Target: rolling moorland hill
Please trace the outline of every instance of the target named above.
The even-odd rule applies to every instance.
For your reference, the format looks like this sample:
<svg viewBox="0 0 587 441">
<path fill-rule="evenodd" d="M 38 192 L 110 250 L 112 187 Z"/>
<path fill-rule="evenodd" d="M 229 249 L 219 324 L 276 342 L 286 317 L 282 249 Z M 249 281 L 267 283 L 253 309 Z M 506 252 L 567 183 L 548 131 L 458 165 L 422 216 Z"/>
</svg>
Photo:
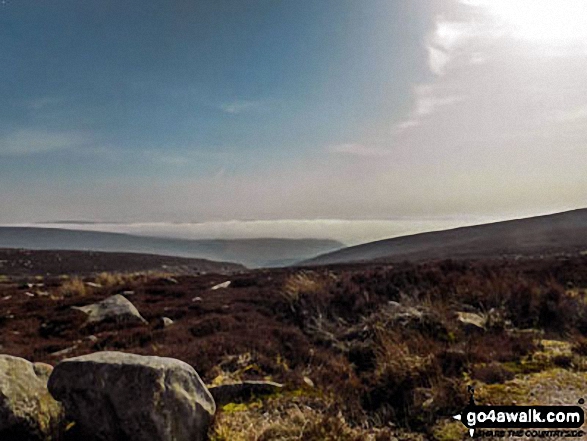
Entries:
<svg viewBox="0 0 587 441">
<path fill-rule="evenodd" d="M 229 274 L 247 270 L 244 266 L 239 264 L 206 260 L 168 256 L 133 253 L 118 253 L 87 251 L 63 251 L 41 250 L 7 249 L 0 249 L 0 277 L 21 277 L 74 274 L 81 275 L 87 275 L 108 272 L 122 273 L 151 272 L 191 275 L 208 273 Z"/>
<path fill-rule="evenodd" d="M 284 266 L 328 252 L 342 248 L 343 244 L 332 240 L 312 239 L 275 239 L 271 238 L 223 240 L 219 239 L 201 240 L 192 240 L 145 236 L 116 233 L 86 231 L 52 228 L 20 227 L 0 227 L 0 248 L 18 248 L 36 250 L 70 250 L 152 254 L 238 263 L 250 268 Z"/>
<path fill-rule="evenodd" d="M 332 252 L 304 261 L 301 265 L 323 265 L 356 262 L 375 261 L 419 261 L 443 259 L 486 258 L 551 255 L 562 253 L 567 254 L 576 254 L 587 250 L 587 208 L 562 213 L 453 229 L 443 231 L 424 233 L 383 240 L 346 248 Z"/>
</svg>

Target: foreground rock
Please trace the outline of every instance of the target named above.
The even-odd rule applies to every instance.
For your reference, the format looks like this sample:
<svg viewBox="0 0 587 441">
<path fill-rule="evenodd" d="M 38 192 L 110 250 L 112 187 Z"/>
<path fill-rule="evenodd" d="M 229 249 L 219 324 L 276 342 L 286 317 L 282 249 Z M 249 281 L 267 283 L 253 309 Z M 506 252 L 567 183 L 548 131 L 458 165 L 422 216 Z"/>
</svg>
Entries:
<svg viewBox="0 0 587 441">
<path fill-rule="evenodd" d="M 213 398 L 194 369 L 190 365 L 175 359 L 150 356 L 142 356 L 118 352 L 99 352 L 93 354 L 67 359 L 56 366 L 49 380 L 48 387 L 52 395 L 64 405 L 67 416 L 76 422 L 77 435 L 81 440 L 169 441 L 197 441 L 205 439 L 216 408 Z"/>
<path fill-rule="evenodd" d="M 46 387 L 48 375 L 51 369 L 50 365 L 38 363 L 34 364 L 24 359 L 7 355 L 0 355 L 0 439 L 4 441 L 13 440 L 45 440 L 57 436 L 62 422 L 63 412 L 61 405 L 51 397 Z"/>
<path fill-rule="evenodd" d="M 117 294 L 97 303 L 85 306 L 72 308 L 83 312 L 88 315 L 86 325 L 92 325 L 109 322 L 114 322 L 119 325 L 126 325 L 147 324 L 147 322 L 140 314 L 136 307 L 122 295 Z"/>
<path fill-rule="evenodd" d="M 230 403 L 236 403 L 250 400 L 255 397 L 274 394 L 280 392 L 283 386 L 281 384 L 269 381 L 245 381 L 237 383 L 228 384 L 212 387 L 209 390 L 217 405 L 220 406 Z"/>
</svg>

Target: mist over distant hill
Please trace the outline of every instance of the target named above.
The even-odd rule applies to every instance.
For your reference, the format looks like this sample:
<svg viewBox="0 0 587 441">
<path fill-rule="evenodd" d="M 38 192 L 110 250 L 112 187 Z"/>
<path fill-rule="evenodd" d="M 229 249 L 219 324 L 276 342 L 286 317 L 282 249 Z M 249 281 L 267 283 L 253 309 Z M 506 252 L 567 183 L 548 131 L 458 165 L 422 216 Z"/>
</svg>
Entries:
<svg viewBox="0 0 587 441">
<path fill-rule="evenodd" d="M 424 233 L 383 240 L 345 248 L 301 263 L 305 265 L 314 265 L 344 263 L 379 260 L 384 261 L 412 261 L 457 258 L 488 258 L 507 256 L 528 256 L 547 255 L 559 253 L 576 253 L 587 251 L 587 208 L 555 214 L 453 229 L 443 231 Z"/>
<path fill-rule="evenodd" d="M 20 248 L 36 250 L 71 250 L 143 253 L 204 259 L 216 261 L 240 263 L 250 268 L 284 266 L 328 252 L 342 248 L 343 244 L 333 240 L 311 239 L 285 239 L 271 238 L 249 239 L 225 239 L 191 240 L 132 235 L 128 234 L 51 228 L 21 227 L 0 227 L 0 248 Z"/>
</svg>

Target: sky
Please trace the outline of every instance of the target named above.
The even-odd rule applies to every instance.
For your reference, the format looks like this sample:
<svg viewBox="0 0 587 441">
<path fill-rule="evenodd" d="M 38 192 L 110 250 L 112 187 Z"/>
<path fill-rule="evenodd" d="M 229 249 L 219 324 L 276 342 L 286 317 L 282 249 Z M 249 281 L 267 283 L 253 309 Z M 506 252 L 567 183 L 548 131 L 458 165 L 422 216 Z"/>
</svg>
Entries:
<svg viewBox="0 0 587 441">
<path fill-rule="evenodd" d="M 412 232 L 587 207 L 587 3 L 581 0 L 358 0 L 164 0 L 139 1 L 7 0 L 0 2 L 0 224 L 18 224 L 66 220 L 109 222 L 169 229 L 178 223 L 207 226 L 197 234 L 330 237 L 352 243 Z"/>
</svg>

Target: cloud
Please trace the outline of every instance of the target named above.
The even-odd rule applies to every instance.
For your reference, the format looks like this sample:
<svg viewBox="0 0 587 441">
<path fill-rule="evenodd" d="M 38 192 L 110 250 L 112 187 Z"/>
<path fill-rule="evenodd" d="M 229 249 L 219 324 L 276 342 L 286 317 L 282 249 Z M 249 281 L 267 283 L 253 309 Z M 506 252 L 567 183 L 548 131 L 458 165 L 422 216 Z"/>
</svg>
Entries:
<svg viewBox="0 0 587 441">
<path fill-rule="evenodd" d="M 426 40 L 426 47 L 428 54 L 428 65 L 431 72 L 438 76 L 444 75 L 450 63 L 459 52 L 463 50 L 473 38 L 495 32 L 486 26 L 470 21 L 463 22 L 445 19 L 441 14 L 436 20 L 434 28 L 429 34 Z M 482 56 L 482 54 L 476 54 L 475 61 L 478 61 Z"/>
<path fill-rule="evenodd" d="M 259 101 L 238 100 L 229 103 L 225 103 L 220 106 L 221 110 L 226 113 L 233 114 L 238 114 L 257 109 L 261 107 L 261 102 Z"/>
<path fill-rule="evenodd" d="M 561 122 L 585 122 L 587 119 L 587 105 L 584 105 L 570 109 L 557 111 L 555 115 L 555 120 Z"/>
<path fill-rule="evenodd" d="M 37 98 L 26 102 L 26 106 L 30 109 L 35 111 L 39 110 L 59 104 L 63 103 L 66 100 L 63 98 L 51 96 Z"/>
<path fill-rule="evenodd" d="M 163 151 L 155 150 L 145 150 L 143 153 L 146 159 L 154 163 L 177 166 L 182 166 L 187 165 L 195 159 L 186 154 L 172 153 L 168 153 Z"/>
<path fill-rule="evenodd" d="M 21 130 L 6 135 L 0 138 L 0 155 L 9 156 L 18 156 L 29 155 L 53 151 L 66 150 L 81 146 L 87 143 L 88 139 L 84 134 L 77 132 L 51 132 L 40 130 Z"/>
<path fill-rule="evenodd" d="M 432 84 L 422 84 L 414 86 L 415 103 L 414 107 L 408 118 L 399 122 L 395 127 L 396 134 L 404 131 L 404 130 L 420 126 L 422 120 L 445 107 L 464 101 L 464 97 L 460 95 L 448 94 L 441 89 L 437 88 Z"/>
<path fill-rule="evenodd" d="M 424 217 L 420 218 L 400 217 L 393 219 L 369 220 L 321 219 L 303 220 L 293 219 L 240 221 L 240 220 L 202 222 L 194 223 L 189 222 L 171 223 L 166 222 L 94 223 L 44 223 L 10 224 L 11 225 L 51 228 L 61 228 L 90 231 L 101 231 L 184 239 L 235 239 L 266 238 L 287 238 L 291 239 L 312 238 L 320 238 L 337 240 L 350 245 L 405 235 L 484 223 L 496 220 L 496 218 L 467 216 L 457 216 L 453 217 Z"/>
<path fill-rule="evenodd" d="M 587 14 L 587 3 L 583 0 L 566 0 L 559 2 L 548 0 L 460 0 L 461 3 L 484 13 L 494 19 L 494 25 L 511 37 L 532 42 L 539 42 L 543 45 L 563 47 L 578 46 L 586 47 L 587 43 L 587 30 L 584 25 Z"/>
<path fill-rule="evenodd" d="M 430 69 L 434 74 L 439 75 L 443 75 L 445 70 L 446 66 L 450 60 L 450 56 L 448 52 L 441 48 L 430 45 L 427 47 L 428 53 L 428 60 Z"/>
<path fill-rule="evenodd" d="M 364 157 L 374 157 L 387 156 L 391 153 L 389 151 L 379 148 L 366 146 L 361 144 L 354 144 L 351 143 L 347 144 L 342 144 L 334 145 L 327 147 L 327 151 L 331 153 L 348 155 Z"/>
</svg>

